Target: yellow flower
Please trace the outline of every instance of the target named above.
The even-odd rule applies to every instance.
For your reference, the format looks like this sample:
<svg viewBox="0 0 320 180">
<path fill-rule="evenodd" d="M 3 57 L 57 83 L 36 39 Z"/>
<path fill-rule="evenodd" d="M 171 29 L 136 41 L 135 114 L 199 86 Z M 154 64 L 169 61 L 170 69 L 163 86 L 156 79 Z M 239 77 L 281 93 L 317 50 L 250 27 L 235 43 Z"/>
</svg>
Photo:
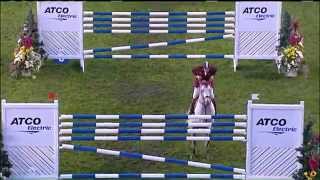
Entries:
<svg viewBox="0 0 320 180">
<path fill-rule="evenodd" d="M 314 171 L 311 171 L 310 175 L 311 177 L 315 177 L 317 174 L 317 172 L 313 170 Z"/>
</svg>

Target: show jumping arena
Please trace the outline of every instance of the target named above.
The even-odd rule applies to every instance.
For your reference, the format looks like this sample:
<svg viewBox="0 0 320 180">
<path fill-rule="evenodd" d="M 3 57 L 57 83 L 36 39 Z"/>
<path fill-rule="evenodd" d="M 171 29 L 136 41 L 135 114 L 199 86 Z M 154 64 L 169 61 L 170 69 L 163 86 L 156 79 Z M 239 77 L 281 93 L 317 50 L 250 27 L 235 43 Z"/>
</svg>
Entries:
<svg viewBox="0 0 320 180">
<path fill-rule="evenodd" d="M 129 12 L 118 12 L 84 11 L 82 2 L 59 2 L 60 7 L 66 7 L 58 13 L 54 12 L 50 9 L 52 2 L 38 2 L 37 5 L 38 26 L 40 37 L 44 44 L 44 48 L 48 53 L 50 58 L 55 59 L 57 62 L 62 63 L 69 59 L 79 59 L 82 70 L 83 72 L 85 68 L 85 60 L 92 59 L 232 59 L 234 71 L 236 71 L 239 59 L 274 60 L 277 56 L 277 47 L 279 44 L 279 36 L 281 20 L 281 2 L 254 2 L 255 4 L 264 7 L 260 9 L 246 10 L 248 6 L 252 7 L 252 2 L 236 2 L 235 11 L 189 12 L 178 11 L 156 12 L 147 12 L 143 11 Z M 124 45 L 113 47 L 103 47 L 84 50 L 84 33 L 89 34 L 99 34 L 102 36 L 116 34 L 209 34 L 209 37 L 205 37 L 138 44 Z M 230 54 L 216 53 L 213 47 L 211 54 L 186 54 L 182 53 L 168 54 L 109 54 L 110 52 L 139 49 L 144 49 L 171 46 L 217 40 L 222 40 L 225 39 L 233 39 L 234 49 Z"/>
<path fill-rule="evenodd" d="M 299 104 L 258 104 L 248 101 L 246 114 L 189 115 L 185 114 L 173 114 L 155 115 L 133 114 L 104 115 L 90 114 L 59 114 L 58 100 L 53 103 L 8 103 L 2 99 L 2 123 L 4 138 L 4 146 L 13 165 L 12 170 L 12 179 L 84 179 L 89 178 L 93 179 L 114 178 L 149 178 L 158 179 L 162 178 L 209 179 L 213 178 L 228 179 L 244 179 L 248 180 L 261 179 L 290 179 L 293 172 L 300 167 L 297 158 L 298 153 L 295 149 L 302 144 L 303 137 L 304 101 Z M 77 141 L 197 141 L 241 141 L 246 143 L 246 168 L 236 168 L 223 165 L 177 159 L 169 157 L 165 157 L 122 151 L 118 151 L 88 146 L 69 144 L 63 143 Z M 232 174 L 199 174 L 177 173 L 133 173 L 103 174 L 85 173 L 65 174 L 59 173 L 59 151 L 70 151 L 94 153 L 110 156 L 114 156 L 188 166 L 207 169 L 225 171 Z M 197 119 L 212 119 L 211 123 L 200 123 L 188 122 Z M 163 134 L 163 136 L 138 136 L 142 134 Z M 172 133 L 188 134 L 181 136 L 165 136 Z M 123 118 L 129 122 L 110 122 L 110 120 L 121 120 Z M 209 136 L 221 133 L 230 135 L 228 136 Z M 214 129 L 218 127 L 228 127 L 234 127 L 230 129 Z M 222 119 L 230 119 L 230 122 L 218 122 Z M 122 136 L 123 133 L 128 134 L 139 134 L 132 136 Z M 194 136 L 190 134 L 202 134 L 202 136 Z M 26 153 L 24 152 L 46 152 L 44 153 Z M 113 133 L 119 136 L 106 136 Z M 143 122 L 143 120 L 152 120 L 152 122 Z M 96 119 L 100 122 L 91 122 Z M 18 152 L 19 156 L 15 156 Z"/>
</svg>

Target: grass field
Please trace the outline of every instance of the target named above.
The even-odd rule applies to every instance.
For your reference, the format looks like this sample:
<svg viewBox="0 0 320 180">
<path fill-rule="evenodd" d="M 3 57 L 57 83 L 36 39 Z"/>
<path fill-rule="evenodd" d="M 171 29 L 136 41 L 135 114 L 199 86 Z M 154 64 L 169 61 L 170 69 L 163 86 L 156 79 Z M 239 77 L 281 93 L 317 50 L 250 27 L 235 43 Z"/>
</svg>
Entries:
<svg viewBox="0 0 320 180">
<path fill-rule="evenodd" d="M 47 62 L 37 75 L 35 80 L 25 78 L 17 80 L 10 78 L 8 72 L 8 64 L 12 59 L 13 49 L 15 48 L 18 34 L 24 21 L 29 7 L 36 11 L 36 2 L 1 2 L 1 99 L 5 98 L 9 102 L 47 102 L 47 92 L 52 91 L 58 93 L 60 104 L 60 112 L 65 114 L 76 113 L 85 113 L 106 114 L 129 113 L 159 114 L 168 113 L 185 113 L 188 107 L 192 93 L 192 67 L 203 62 L 202 60 L 173 60 L 135 61 L 91 60 L 86 62 L 86 73 L 81 72 L 77 60 L 66 65 L 57 65 L 52 62 Z M 305 121 L 315 122 L 314 130 L 317 131 L 319 124 L 319 2 L 284 2 L 282 8 L 301 21 L 301 29 L 305 39 L 305 58 L 311 70 L 307 79 L 302 76 L 290 79 L 278 74 L 275 65 L 270 61 L 241 60 L 237 73 L 233 72 L 231 61 L 209 61 L 218 67 L 218 72 L 216 78 L 216 92 L 218 113 L 245 113 L 247 101 L 251 93 L 260 93 L 260 101 L 266 103 L 297 103 L 301 100 L 305 101 Z M 187 168 L 182 166 L 143 161 L 102 156 L 89 153 L 71 153 L 67 152 L 61 155 L 61 173 L 78 172 L 114 173 L 119 172 L 196 172 L 200 173 L 209 171 L 197 168 Z M 84 2 L 85 10 L 124 11 L 199 11 L 234 10 L 234 2 L 107 2 Z M 183 159 L 189 159 L 190 150 L 186 142 L 100 142 L 98 143 L 86 143 L 97 147 L 118 150 L 123 150 Z M 86 35 L 85 42 L 86 48 L 115 46 L 196 37 L 201 37 L 201 35 L 92 35 Z M 191 160 L 212 163 L 218 163 L 245 168 L 245 145 L 238 142 L 217 143 L 211 143 L 207 156 L 197 157 Z M 158 54 L 181 53 L 197 54 L 214 53 L 232 54 L 234 44 L 228 40 L 220 40 L 213 42 L 200 43 L 148 50 L 131 51 L 127 54 L 143 53 Z"/>
</svg>

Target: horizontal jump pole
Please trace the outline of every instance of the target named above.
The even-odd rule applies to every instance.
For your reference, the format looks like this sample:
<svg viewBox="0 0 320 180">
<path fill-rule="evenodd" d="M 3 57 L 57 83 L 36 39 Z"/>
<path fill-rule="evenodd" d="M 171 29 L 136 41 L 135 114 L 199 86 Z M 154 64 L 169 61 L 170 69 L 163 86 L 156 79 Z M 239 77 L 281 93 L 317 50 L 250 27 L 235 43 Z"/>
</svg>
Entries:
<svg viewBox="0 0 320 180">
<path fill-rule="evenodd" d="M 124 55 L 106 55 L 94 54 L 92 55 L 84 55 L 84 58 L 87 59 L 93 59 L 91 58 L 98 59 L 233 59 L 234 56 L 233 55 L 213 54 L 204 54 L 206 55 L 198 54 L 177 54 L 157 55 L 142 54 Z"/>
<path fill-rule="evenodd" d="M 133 173 L 103 174 L 102 174 L 80 173 L 76 173 L 78 174 L 61 174 L 59 179 L 120 179 L 125 178 L 146 179 L 151 179 L 149 178 L 156 179 L 170 179 L 174 178 L 175 179 L 179 178 L 190 179 L 210 179 L 214 178 L 223 179 L 228 179 L 245 180 L 245 175 L 239 174 L 202 174 L 196 173 L 198 174 L 178 173 Z"/>
<path fill-rule="evenodd" d="M 60 129 L 59 133 L 60 135 L 71 134 L 83 133 L 84 134 L 125 134 L 129 133 L 142 134 L 165 134 L 178 133 L 199 134 L 218 134 L 223 133 L 240 134 L 245 135 L 247 130 L 243 129 L 187 129 L 183 128 L 167 129 L 121 129 L 89 129 L 77 128 L 73 128 L 71 129 Z"/>
<path fill-rule="evenodd" d="M 199 12 L 181 12 L 177 11 L 159 12 L 135 12 L 106 12 L 88 11 L 84 11 L 83 14 L 85 16 L 106 16 L 104 15 L 113 16 L 208 16 L 217 15 L 234 16 L 236 12 L 232 11 L 217 11 Z"/>
<path fill-rule="evenodd" d="M 126 50 L 137 49 L 151 48 L 158 47 L 164 47 L 177 45 L 182 44 L 187 44 L 201 42 L 216 40 L 232 38 L 234 38 L 234 35 L 230 34 L 226 35 L 216 36 L 212 36 L 203 38 L 183 39 L 169 41 L 165 42 L 161 42 L 145 44 L 138 44 L 127 46 L 122 46 L 107 48 L 96 48 L 87 50 L 83 50 L 85 55 L 92 54 L 99 52 L 110 52 Z"/>
<path fill-rule="evenodd" d="M 106 127 L 110 128 L 115 127 L 139 127 L 152 128 L 163 127 L 161 128 L 170 127 L 220 127 L 241 127 L 245 128 L 248 124 L 245 122 L 224 122 L 202 123 L 182 122 L 173 122 L 153 123 L 132 122 L 122 122 L 118 123 L 108 122 L 99 123 L 95 122 L 61 122 L 59 126 L 60 127 Z"/>
<path fill-rule="evenodd" d="M 220 33 L 233 34 L 234 32 L 235 31 L 231 29 L 213 30 L 209 29 L 199 30 L 181 29 L 183 30 L 161 30 L 143 29 L 134 29 L 130 30 L 116 29 L 106 29 L 108 30 L 102 29 L 86 29 L 85 28 L 84 33 L 93 33 L 118 34 L 203 34 L 216 33 Z"/>
<path fill-rule="evenodd" d="M 247 115 L 241 114 L 226 114 L 206 115 L 199 115 L 179 114 L 164 114 L 158 115 L 138 114 L 121 114 L 109 115 L 89 114 L 72 114 L 66 115 L 68 114 L 61 114 L 59 118 L 60 120 L 69 119 L 102 119 L 106 120 L 119 119 L 141 119 L 160 120 L 164 120 L 181 119 L 185 120 L 190 119 L 230 119 L 245 120 L 247 119 Z"/>
<path fill-rule="evenodd" d="M 124 24 L 106 24 L 86 23 L 88 24 L 83 24 L 83 27 L 86 28 L 114 28 L 112 27 L 119 28 L 162 28 L 205 28 L 215 27 L 234 28 L 236 24 L 232 23 L 224 23 L 216 24 L 218 23 L 198 24 L 156 24 L 142 23 Z"/>
<path fill-rule="evenodd" d="M 217 137 L 209 136 L 59 136 L 59 140 L 60 142 L 73 141 L 239 141 L 246 142 L 246 138 L 243 136 L 215 136 Z"/>
<path fill-rule="evenodd" d="M 116 156 L 130 158 L 147 160 L 152 161 L 169 163 L 188 166 L 209 169 L 227 171 L 241 174 L 245 174 L 245 169 L 235 168 L 227 166 L 216 164 L 211 164 L 198 162 L 183 160 L 179 160 L 177 159 L 154 156 L 137 153 L 132 153 L 124 151 L 117 151 L 104 149 L 100 149 L 95 147 L 85 146 L 76 145 L 62 144 L 59 149 L 87 152 L 92 152 L 100 154 Z"/>
<path fill-rule="evenodd" d="M 235 18 L 233 17 L 212 18 L 211 17 L 203 18 L 110 18 L 92 17 L 84 17 L 83 20 L 85 23 L 88 22 L 188 22 L 192 23 L 203 22 L 221 21 L 228 22 L 235 22 Z"/>
</svg>

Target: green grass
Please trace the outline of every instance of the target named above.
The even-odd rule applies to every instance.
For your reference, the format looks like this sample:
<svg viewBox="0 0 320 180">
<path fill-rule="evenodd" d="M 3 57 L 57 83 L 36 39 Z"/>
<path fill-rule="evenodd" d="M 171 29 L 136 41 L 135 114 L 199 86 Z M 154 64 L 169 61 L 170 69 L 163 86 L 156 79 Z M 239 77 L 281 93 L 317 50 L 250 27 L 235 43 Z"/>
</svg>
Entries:
<svg viewBox="0 0 320 180">
<path fill-rule="evenodd" d="M 47 92 L 52 91 L 57 92 L 59 97 L 60 112 L 65 114 L 72 113 L 89 113 L 102 114 L 135 113 L 155 114 L 166 113 L 183 113 L 187 111 L 192 93 L 192 79 L 191 68 L 203 62 L 202 60 L 183 60 L 171 61 L 167 60 L 139 61 L 90 60 L 86 62 L 86 73 L 81 73 L 78 62 L 72 62 L 67 65 L 58 65 L 48 61 L 38 74 L 35 80 L 23 78 L 19 80 L 11 79 L 8 73 L 8 64 L 12 58 L 13 50 L 16 45 L 16 41 L 30 4 L 35 12 L 36 2 L 1 2 L 1 98 L 5 98 L 9 102 L 47 102 Z M 302 76 L 293 79 L 289 79 L 277 73 L 275 66 L 272 62 L 247 60 L 241 60 L 237 73 L 233 72 L 231 61 L 210 61 L 218 67 L 216 86 L 217 105 L 219 113 L 245 113 L 246 102 L 252 93 L 260 93 L 262 103 L 297 103 L 301 100 L 305 101 L 305 121 L 313 121 L 316 132 L 319 125 L 319 3 L 285 2 L 282 7 L 300 20 L 302 33 L 305 37 L 305 57 L 310 69 L 310 73 L 307 79 Z M 61 155 L 61 173 L 78 172 L 94 172 L 98 173 L 109 172 L 209 172 L 209 171 L 197 168 L 187 168 L 182 166 L 128 159 L 102 156 L 89 153 L 75 153 L 67 152 Z M 86 2 L 84 5 L 86 10 L 123 11 L 140 11 L 147 10 L 160 11 L 175 10 L 179 11 L 234 10 L 234 2 L 127 2 L 123 3 L 119 2 Z M 98 143 L 84 143 L 102 148 L 121 150 L 185 159 L 189 159 L 190 150 L 186 142 L 100 142 Z M 107 47 L 139 43 L 154 42 L 172 39 L 182 39 L 192 37 L 202 37 L 200 35 L 86 35 L 85 42 L 85 48 Z M 192 160 L 214 163 L 220 163 L 237 167 L 245 167 L 245 145 L 236 142 L 228 143 L 212 143 L 209 148 L 208 155 L 195 158 Z M 219 53 L 232 54 L 232 42 L 227 40 L 145 50 L 131 51 L 127 54 L 144 52 L 155 54 L 184 53 L 194 54 L 211 53 Z"/>
</svg>

